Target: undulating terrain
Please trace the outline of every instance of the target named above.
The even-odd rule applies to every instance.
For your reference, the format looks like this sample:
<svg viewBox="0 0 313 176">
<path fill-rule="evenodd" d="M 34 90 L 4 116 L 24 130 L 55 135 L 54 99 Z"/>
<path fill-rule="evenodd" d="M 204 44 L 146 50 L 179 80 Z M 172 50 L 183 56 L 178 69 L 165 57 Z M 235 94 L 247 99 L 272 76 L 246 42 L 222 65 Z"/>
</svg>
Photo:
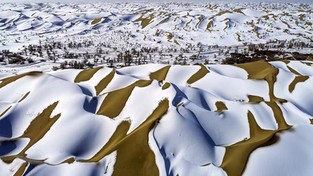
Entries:
<svg viewBox="0 0 313 176">
<path fill-rule="evenodd" d="M 0 5 L 0 47 L 13 49 L 19 48 L 28 43 L 38 43 L 38 40 L 52 37 L 62 40 L 70 39 L 74 37 L 77 40 L 85 38 L 93 38 L 93 40 L 108 41 L 110 44 L 118 46 L 135 45 L 144 45 L 164 47 L 183 46 L 200 43 L 208 45 L 241 45 L 244 43 L 263 43 L 276 40 L 294 40 L 306 42 L 312 42 L 313 32 L 312 22 L 313 18 L 312 4 L 288 3 L 213 3 L 206 4 L 178 3 L 116 3 L 94 4 L 62 4 L 42 3 L 36 4 L 32 3 L 28 4 L 4 3 Z"/>
<path fill-rule="evenodd" d="M 223 175 L 236 176 L 240 175 L 255 176 L 299 175 L 308 176 L 313 173 L 313 140 L 312 136 L 313 130 L 311 123 L 313 116 L 313 79 L 313 62 L 305 61 L 280 61 L 268 63 L 260 61 L 238 65 L 175 66 L 161 65 L 146 65 L 114 69 L 102 67 L 84 70 L 63 70 L 52 72 L 29 72 L 13 76 L 2 77 L 0 83 L 0 175 L 55 176 L 83 175 L 150 176 L 160 175 L 185 176 L 195 175 L 200 176 L 219 176 Z"/>
<path fill-rule="evenodd" d="M 313 4 L 291 3 L 130 3 L 71 4 L 57 3 L 0 3 L 0 176 L 192 176 L 268 176 L 291 175 L 311 176 L 313 172 L 313 125 Z M 234 65 L 214 65 L 221 63 Z"/>
</svg>

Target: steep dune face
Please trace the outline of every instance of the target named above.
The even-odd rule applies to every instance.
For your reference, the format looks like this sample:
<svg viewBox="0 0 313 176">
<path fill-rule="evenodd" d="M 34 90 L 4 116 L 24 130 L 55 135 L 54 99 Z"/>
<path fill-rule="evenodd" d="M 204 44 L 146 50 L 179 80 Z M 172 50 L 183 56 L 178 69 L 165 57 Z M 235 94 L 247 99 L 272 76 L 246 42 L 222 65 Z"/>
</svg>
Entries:
<svg viewBox="0 0 313 176">
<path fill-rule="evenodd" d="M 45 73 L 33 72 L 0 79 L 0 175 L 91 175 L 171 175 L 175 176 L 202 175 L 256 175 L 266 171 L 266 175 L 284 175 L 288 174 L 311 175 L 313 158 L 312 150 L 313 141 L 311 137 L 313 113 L 312 106 L 313 83 L 312 79 L 313 71 L 312 62 L 278 62 L 268 63 L 261 61 L 252 63 L 232 66 L 223 65 L 189 66 L 148 65 L 114 69 L 100 67 L 82 71 L 68 70 Z"/>
</svg>

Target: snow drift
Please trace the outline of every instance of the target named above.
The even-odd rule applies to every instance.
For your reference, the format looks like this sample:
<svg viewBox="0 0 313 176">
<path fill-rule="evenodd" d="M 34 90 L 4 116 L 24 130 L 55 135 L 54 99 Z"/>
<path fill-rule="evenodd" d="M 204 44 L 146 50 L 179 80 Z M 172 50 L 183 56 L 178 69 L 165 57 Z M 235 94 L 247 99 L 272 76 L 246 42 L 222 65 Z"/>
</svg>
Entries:
<svg viewBox="0 0 313 176">
<path fill-rule="evenodd" d="M 0 82 L 0 175 L 43 175 L 47 176 L 90 175 L 171 175 L 175 176 L 194 175 L 228 175 L 232 176 L 243 175 L 311 175 L 313 158 L 311 150 L 313 144 L 311 119 L 313 115 L 312 105 L 313 83 L 312 77 L 313 73 L 312 62 L 287 61 L 269 63 L 260 61 L 234 66 L 227 65 L 187 66 L 148 65 L 115 69 L 100 67 L 84 70 L 65 70 L 53 72 L 30 72 L 2 78 Z"/>
</svg>

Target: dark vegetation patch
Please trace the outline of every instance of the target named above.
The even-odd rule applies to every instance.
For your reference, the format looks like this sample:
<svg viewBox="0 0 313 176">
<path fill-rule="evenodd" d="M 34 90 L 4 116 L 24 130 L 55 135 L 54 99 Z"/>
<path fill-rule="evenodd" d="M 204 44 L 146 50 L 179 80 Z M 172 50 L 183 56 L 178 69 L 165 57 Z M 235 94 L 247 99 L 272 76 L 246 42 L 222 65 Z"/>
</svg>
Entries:
<svg viewBox="0 0 313 176">
<path fill-rule="evenodd" d="M 298 60 L 302 61 L 306 60 L 313 61 L 313 54 L 302 54 L 298 52 L 286 52 L 274 50 L 256 50 L 252 53 L 230 53 L 230 56 L 223 60 L 221 64 L 231 64 L 231 65 L 258 61 L 260 60 L 264 60 L 269 62 L 271 61 L 275 61 L 294 60 Z"/>
</svg>

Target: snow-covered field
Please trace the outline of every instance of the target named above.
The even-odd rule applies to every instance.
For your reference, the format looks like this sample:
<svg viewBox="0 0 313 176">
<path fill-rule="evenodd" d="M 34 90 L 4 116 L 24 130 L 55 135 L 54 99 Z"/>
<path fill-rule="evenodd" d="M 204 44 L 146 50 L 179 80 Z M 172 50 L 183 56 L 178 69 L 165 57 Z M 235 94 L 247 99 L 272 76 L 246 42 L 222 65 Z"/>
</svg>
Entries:
<svg viewBox="0 0 313 176">
<path fill-rule="evenodd" d="M 313 131 L 312 121 L 313 87 L 313 62 L 268 62 L 261 61 L 236 66 L 224 65 L 190 66 L 146 65 L 113 69 L 101 67 L 87 70 L 64 70 L 52 72 L 30 72 L 11 77 L 5 76 L 0 79 L 0 175 L 54 176 L 85 175 L 139 175 L 208 176 L 238 175 L 257 176 L 297 175 L 310 176 L 313 171 L 313 139 L 311 135 Z"/>
<path fill-rule="evenodd" d="M 25 4 L 0 2 L 0 176 L 86 176 L 105 175 L 128 176 L 241 176 L 265 176 L 292 175 L 311 176 L 313 172 L 313 137 L 313 97 L 313 63 L 312 58 L 313 34 L 313 4 L 287 3 L 220 3 L 203 4 L 181 3 L 113 3 L 91 4 L 36 3 Z M 242 53 L 252 57 L 253 50 L 277 50 L 282 61 L 269 62 L 263 61 L 233 65 L 192 65 L 202 63 L 217 63 L 234 53 Z M 86 61 L 92 69 L 61 69 Z M 110 60 L 113 68 L 106 68 Z M 287 61 L 287 57 L 300 61 Z M 164 63 L 177 64 L 183 65 L 165 65 Z M 119 68 L 128 64 L 133 66 Z M 125 60 L 132 58 L 132 63 Z"/>
<path fill-rule="evenodd" d="M 115 3 L 93 4 L 49 4 L 51 3 L 29 4 L 2 3 L 0 7 L 0 49 L 6 49 L 17 50 L 24 45 L 36 43 L 47 38 L 52 38 L 66 41 L 72 39 L 76 40 L 91 39 L 95 41 L 102 41 L 114 46 L 134 46 L 139 45 L 153 47 L 171 47 L 195 45 L 199 43 L 207 45 L 220 45 L 224 46 L 241 45 L 245 43 L 263 43 L 276 40 L 293 40 L 302 41 L 308 43 L 312 42 L 313 34 L 313 28 L 312 24 L 313 18 L 313 4 L 287 3 L 214 3 L 203 4 L 181 3 Z"/>
</svg>

